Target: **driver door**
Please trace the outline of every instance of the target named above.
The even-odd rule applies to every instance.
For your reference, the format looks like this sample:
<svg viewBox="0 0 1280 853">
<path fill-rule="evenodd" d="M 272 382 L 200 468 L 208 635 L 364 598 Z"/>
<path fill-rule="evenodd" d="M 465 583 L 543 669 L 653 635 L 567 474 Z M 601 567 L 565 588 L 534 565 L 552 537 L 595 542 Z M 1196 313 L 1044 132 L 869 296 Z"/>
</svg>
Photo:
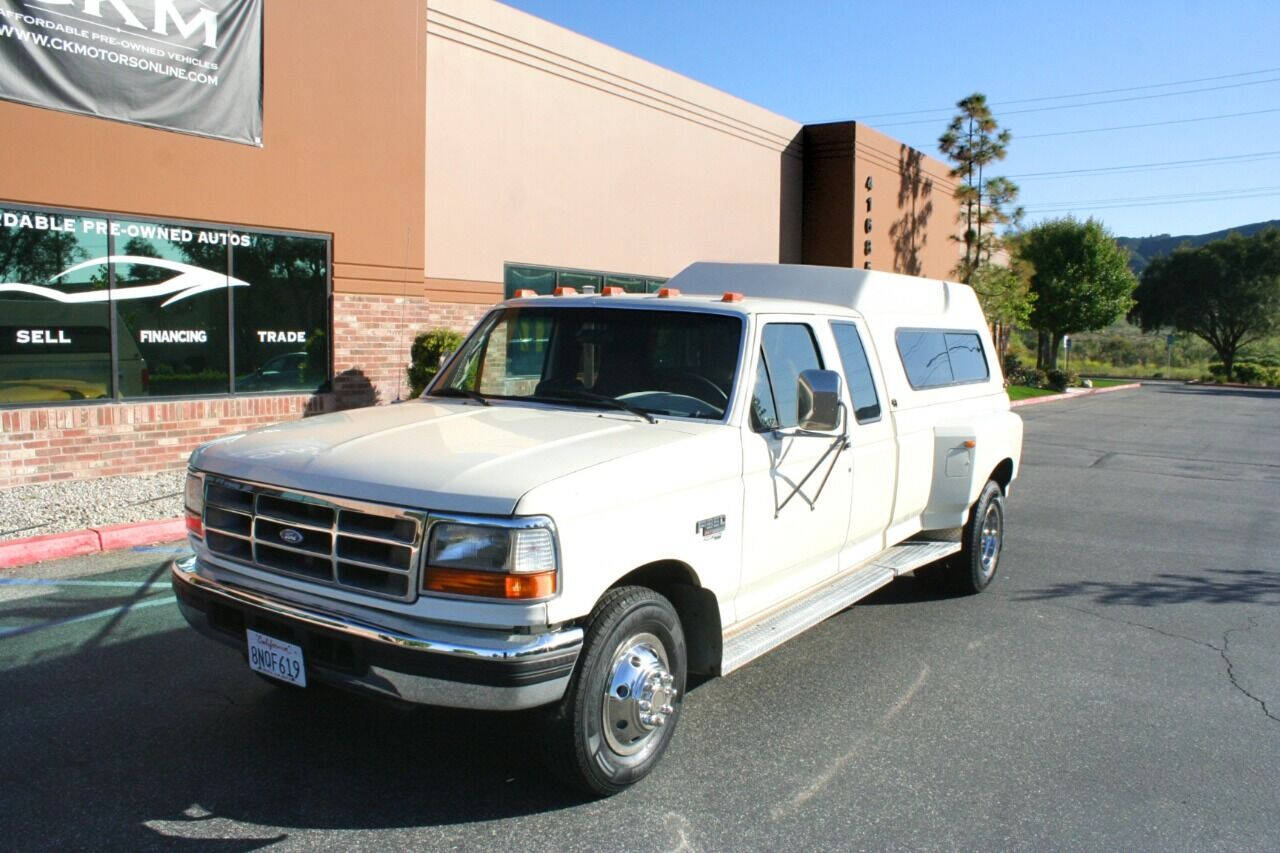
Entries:
<svg viewBox="0 0 1280 853">
<path fill-rule="evenodd" d="M 789 317 L 763 318 L 753 374 L 755 385 L 747 421 L 743 426 L 744 510 L 742 568 L 735 608 L 739 619 L 752 617 L 836 573 L 838 554 L 846 539 L 851 491 L 848 458 L 834 449 L 842 430 L 820 435 L 797 435 L 797 380 L 802 370 L 825 368 L 818 342 L 819 327 Z"/>
</svg>

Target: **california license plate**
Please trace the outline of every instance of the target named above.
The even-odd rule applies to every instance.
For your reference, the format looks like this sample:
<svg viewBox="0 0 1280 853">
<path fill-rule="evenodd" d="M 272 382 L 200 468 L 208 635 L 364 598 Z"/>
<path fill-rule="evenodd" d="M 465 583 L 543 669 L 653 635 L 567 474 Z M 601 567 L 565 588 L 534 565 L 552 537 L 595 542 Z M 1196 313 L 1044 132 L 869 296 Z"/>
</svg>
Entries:
<svg viewBox="0 0 1280 853">
<path fill-rule="evenodd" d="M 247 629 L 248 662 L 252 670 L 297 686 L 306 686 L 306 675 L 302 647 Z"/>
</svg>

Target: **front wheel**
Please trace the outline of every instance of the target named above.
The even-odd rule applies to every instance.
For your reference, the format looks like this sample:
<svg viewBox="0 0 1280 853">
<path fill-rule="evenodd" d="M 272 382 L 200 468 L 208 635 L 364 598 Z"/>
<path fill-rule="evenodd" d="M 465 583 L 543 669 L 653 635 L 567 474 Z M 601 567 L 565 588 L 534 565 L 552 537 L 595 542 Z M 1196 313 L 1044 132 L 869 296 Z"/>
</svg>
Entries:
<svg viewBox="0 0 1280 853">
<path fill-rule="evenodd" d="M 988 481 L 973 507 L 971 515 L 962 532 L 962 550 L 953 564 L 951 574 L 956 591 L 965 594 L 974 594 L 980 592 L 990 584 L 996 573 L 1003 543 L 1004 497 L 1001 487 L 994 481 Z"/>
<path fill-rule="evenodd" d="M 622 587 L 608 591 L 592 612 L 580 661 L 564 699 L 547 715 L 546 757 L 552 769 L 568 783 L 600 796 L 615 795 L 653 770 L 670 741 L 679 716 L 687 672 L 685 639 L 678 617 L 668 599 L 644 587 Z"/>
</svg>

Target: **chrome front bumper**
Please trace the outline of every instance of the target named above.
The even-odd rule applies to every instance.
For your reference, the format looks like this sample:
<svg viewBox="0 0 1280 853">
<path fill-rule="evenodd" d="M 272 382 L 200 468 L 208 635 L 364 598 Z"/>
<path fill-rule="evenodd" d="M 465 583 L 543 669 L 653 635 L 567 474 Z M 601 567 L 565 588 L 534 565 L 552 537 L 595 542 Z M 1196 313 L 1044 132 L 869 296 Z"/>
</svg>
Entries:
<svg viewBox="0 0 1280 853">
<path fill-rule="evenodd" d="M 197 631 L 247 654 L 245 629 L 251 629 L 303 647 L 307 677 L 353 690 L 420 704 L 473 709 L 516 710 L 553 703 L 564 695 L 583 641 L 583 629 L 574 627 L 533 635 L 428 624 L 413 634 L 386 629 L 276 599 L 259 592 L 201 576 L 196 570 L 196 557 L 171 562 L 171 582 L 183 616 Z"/>
</svg>

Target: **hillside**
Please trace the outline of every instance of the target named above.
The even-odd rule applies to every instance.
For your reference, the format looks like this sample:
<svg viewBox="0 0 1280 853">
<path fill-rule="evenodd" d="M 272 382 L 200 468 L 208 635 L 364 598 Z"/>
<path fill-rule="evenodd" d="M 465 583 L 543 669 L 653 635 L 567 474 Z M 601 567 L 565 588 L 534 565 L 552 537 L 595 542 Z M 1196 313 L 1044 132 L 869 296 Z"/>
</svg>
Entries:
<svg viewBox="0 0 1280 853">
<path fill-rule="evenodd" d="M 1136 275 L 1140 275 L 1152 258 L 1167 254 L 1183 244 L 1198 246 L 1223 238 L 1233 232 L 1248 236 L 1269 227 L 1280 227 L 1280 219 L 1238 226 L 1206 234 L 1173 236 L 1166 234 L 1144 237 L 1116 237 L 1116 243 L 1130 250 L 1130 267 Z"/>
</svg>

